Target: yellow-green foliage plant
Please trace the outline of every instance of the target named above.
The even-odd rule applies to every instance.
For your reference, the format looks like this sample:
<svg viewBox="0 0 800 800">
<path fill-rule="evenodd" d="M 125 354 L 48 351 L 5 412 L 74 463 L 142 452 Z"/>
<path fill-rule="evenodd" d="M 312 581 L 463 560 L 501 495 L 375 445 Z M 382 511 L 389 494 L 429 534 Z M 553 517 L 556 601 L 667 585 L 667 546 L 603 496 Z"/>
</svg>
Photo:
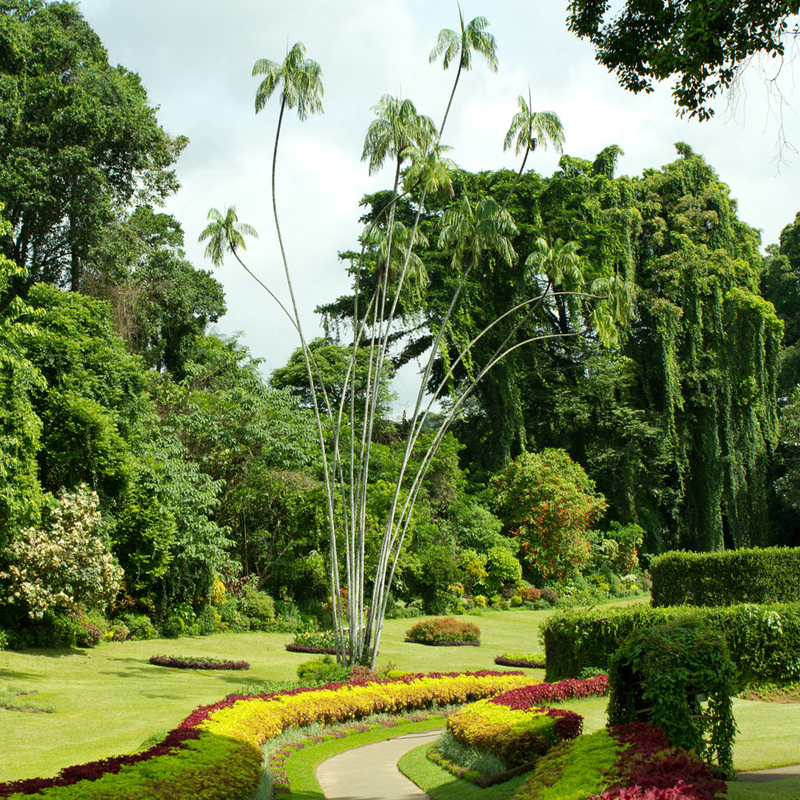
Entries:
<svg viewBox="0 0 800 800">
<path fill-rule="evenodd" d="M 573 738 L 581 733 L 583 719 L 573 712 L 544 708 L 524 709 L 512 708 L 485 700 L 480 700 L 448 716 L 447 729 L 460 744 L 480 750 L 485 750 L 513 766 L 533 761 L 563 739 Z"/>
<path fill-rule="evenodd" d="M 0 795 L 15 800 L 33 796 L 50 800 L 171 800 L 247 800 L 256 788 L 261 775 L 262 743 L 289 727 L 316 723 L 331 724 L 356 719 L 375 713 L 394 713 L 439 705 L 467 703 L 536 682 L 522 674 L 481 672 L 458 674 L 408 675 L 393 681 L 336 685 L 315 689 L 298 689 L 285 693 L 244 698 L 231 697 L 214 705 L 199 708 L 148 753 L 106 760 L 64 770 L 54 779 L 38 779 L 0 785 Z"/>
</svg>

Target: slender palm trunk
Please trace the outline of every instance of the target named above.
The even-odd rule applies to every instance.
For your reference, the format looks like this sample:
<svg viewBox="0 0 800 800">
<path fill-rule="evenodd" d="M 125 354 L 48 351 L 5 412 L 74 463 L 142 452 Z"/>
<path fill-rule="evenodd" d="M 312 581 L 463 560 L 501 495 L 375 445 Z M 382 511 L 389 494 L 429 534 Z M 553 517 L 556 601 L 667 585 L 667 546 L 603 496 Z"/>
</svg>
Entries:
<svg viewBox="0 0 800 800">
<path fill-rule="evenodd" d="M 325 438 L 308 344 L 304 337 L 282 235 L 277 208 L 276 181 L 277 157 L 283 118 L 286 106 L 286 97 L 282 96 L 281 105 L 273 152 L 271 179 L 271 189 L 274 220 L 287 284 L 290 295 L 293 316 L 300 341 L 306 367 L 315 415 L 325 478 L 329 531 L 331 601 L 336 643 L 337 658 L 344 659 L 344 647 L 341 620 L 341 596 L 339 587 L 335 516 L 334 492 L 325 443 Z"/>
</svg>

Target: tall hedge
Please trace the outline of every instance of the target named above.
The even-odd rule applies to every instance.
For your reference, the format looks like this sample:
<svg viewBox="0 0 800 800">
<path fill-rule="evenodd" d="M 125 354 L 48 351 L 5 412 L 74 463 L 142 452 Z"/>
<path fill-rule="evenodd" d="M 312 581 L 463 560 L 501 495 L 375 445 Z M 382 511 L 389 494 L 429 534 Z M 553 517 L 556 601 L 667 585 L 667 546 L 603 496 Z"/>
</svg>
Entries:
<svg viewBox="0 0 800 800">
<path fill-rule="evenodd" d="M 721 552 L 699 553 L 675 551 L 664 553 L 653 560 L 650 567 L 652 579 L 652 605 L 657 606 L 724 606 L 742 603 L 800 602 L 800 548 L 748 548 Z"/>
<path fill-rule="evenodd" d="M 698 621 L 725 634 L 742 685 L 751 680 L 767 681 L 800 679 L 800 603 L 765 605 L 743 604 L 734 606 L 703 608 L 682 607 L 660 608 L 638 605 L 610 609 L 571 610 L 557 613 L 545 621 L 540 628 L 546 651 L 546 681 L 577 677 L 586 667 L 607 669 L 612 655 L 631 632 L 672 622 Z"/>
</svg>

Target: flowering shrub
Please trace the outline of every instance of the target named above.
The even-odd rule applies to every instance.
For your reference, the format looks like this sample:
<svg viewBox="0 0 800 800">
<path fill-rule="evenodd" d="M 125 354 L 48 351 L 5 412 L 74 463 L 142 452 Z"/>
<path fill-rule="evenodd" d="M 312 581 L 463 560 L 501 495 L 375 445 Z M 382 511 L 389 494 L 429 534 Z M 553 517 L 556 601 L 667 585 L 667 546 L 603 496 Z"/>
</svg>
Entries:
<svg viewBox="0 0 800 800">
<path fill-rule="evenodd" d="M 594 485 L 581 466 L 572 461 L 564 450 L 546 449 L 540 453 L 523 453 L 491 481 L 496 511 L 509 525 L 513 534 L 519 537 L 526 560 L 541 577 L 562 581 L 583 569 L 590 561 L 590 544 L 589 531 L 593 523 L 602 517 L 607 505 L 604 497 L 596 492 Z"/>
<path fill-rule="evenodd" d="M 561 709 L 513 709 L 484 699 L 466 707 L 448 717 L 447 730 L 461 744 L 490 752 L 511 766 L 515 766 L 529 762 L 546 752 L 559 741 L 575 738 L 581 733 L 583 721 L 579 714 Z"/>
<path fill-rule="evenodd" d="M 168 667 L 186 669 L 215 670 L 247 670 L 251 667 L 247 661 L 231 661 L 207 657 L 183 657 L 157 656 L 150 657 L 149 662 L 154 665 Z"/>
<path fill-rule="evenodd" d="M 469 645 L 480 646 L 480 630 L 476 625 L 448 617 L 420 621 L 411 627 L 406 633 L 406 641 L 411 642 L 432 645 Z"/>
<path fill-rule="evenodd" d="M 439 705 L 471 702 L 529 683 L 531 679 L 520 674 L 481 671 L 476 673 L 410 674 L 391 681 L 376 681 L 365 685 L 331 684 L 318 689 L 300 688 L 281 693 L 244 698 L 232 695 L 213 705 L 199 707 L 159 744 L 141 753 L 107 759 L 62 770 L 55 778 L 29 780 L 0 784 L 0 797 L 19 800 L 32 794 L 54 800 L 150 800 L 155 797 L 177 800 L 192 800 L 202 794 L 203 800 L 226 800 L 249 797 L 258 783 L 261 773 L 261 744 L 287 727 L 304 725 L 314 722 L 331 723 L 358 719 L 373 713 L 393 713 Z"/>
<path fill-rule="evenodd" d="M 41 619 L 47 611 L 78 612 L 80 604 L 103 607 L 113 600 L 119 589 L 123 575 L 122 569 L 116 563 L 106 544 L 97 534 L 101 519 L 98 496 L 83 483 L 75 493 L 64 492 L 55 507 L 51 510 L 49 526 L 43 529 L 31 528 L 24 530 L 3 552 L 9 564 L 6 572 L 0 572 L 0 577 L 9 582 L 9 590 L 0 602 L 25 605 L 30 619 Z"/>
</svg>

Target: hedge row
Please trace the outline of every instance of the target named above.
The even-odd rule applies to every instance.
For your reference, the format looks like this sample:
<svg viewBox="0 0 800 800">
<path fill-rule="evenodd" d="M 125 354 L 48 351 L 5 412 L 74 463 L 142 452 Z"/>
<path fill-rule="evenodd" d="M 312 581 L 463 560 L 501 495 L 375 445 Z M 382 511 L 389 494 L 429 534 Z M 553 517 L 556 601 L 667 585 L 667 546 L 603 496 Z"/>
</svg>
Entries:
<svg viewBox="0 0 800 800">
<path fill-rule="evenodd" d="M 160 800 L 249 800 L 261 776 L 262 744 L 285 729 L 317 722 L 328 724 L 357 719 L 376 713 L 394 713 L 446 704 L 473 702 L 535 681 L 521 674 L 483 671 L 479 673 L 407 675 L 397 679 L 359 684 L 329 684 L 319 689 L 300 688 L 277 694 L 247 697 L 231 696 L 213 705 L 198 708 L 158 745 L 146 752 L 68 768 L 52 779 L 36 779 L 0 784 L 0 797 L 18 800 L 33 796 L 50 800 Z"/>
<path fill-rule="evenodd" d="M 585 667 L 608 669 L 610 657 L 632 631 L 670 623 L 691 620 L 704 622 L 725 635 L 742 684 L 751 681 L 800 680 L 800 603 L 757 605 L 748 604 L 709 608 L 678 607 L 660 608 L 638 605 L 611 609 L 569 610 L 556 613 L 542 624 L 540 632 L 543 637 L 546 651 L 546 681 L 577 677 Z"/>
<path fill-rule="evenodd" d="M 652 581 L 652 605 L 657 606 L 669 606 L 686 605 L 706 607 L 751 603 L 800 602 L 800 548 L 775 548 L 757 549 L 753 548 L 711 553 L 667 552 L 653 559 L 650 566 Z"/>
</svg>

